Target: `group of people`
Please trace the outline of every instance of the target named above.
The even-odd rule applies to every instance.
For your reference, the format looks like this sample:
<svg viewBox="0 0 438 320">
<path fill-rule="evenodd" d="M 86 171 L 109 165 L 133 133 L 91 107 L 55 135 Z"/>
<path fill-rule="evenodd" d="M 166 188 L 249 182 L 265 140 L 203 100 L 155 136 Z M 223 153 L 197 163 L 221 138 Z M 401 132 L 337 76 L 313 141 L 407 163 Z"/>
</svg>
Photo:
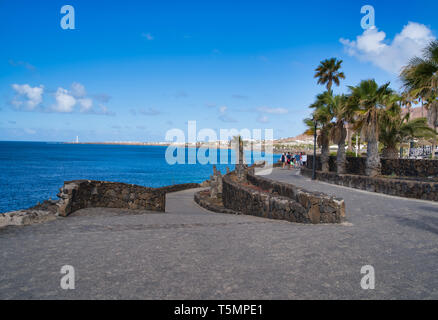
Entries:
<svg viewBox="0 0 438 320">
<path fill-rule="evenodd" d="M 305 165 L 307 160 L 307 155 L 303 152 L 292 154 L 289 152 L 284 152 L 281 157 L 280 160 L 282 163 L 282 168 L 285 168 L 287 165 L 290 170 L 293 166 L 294 168 L 298 168 L 301 166 Z"/>
</svg>

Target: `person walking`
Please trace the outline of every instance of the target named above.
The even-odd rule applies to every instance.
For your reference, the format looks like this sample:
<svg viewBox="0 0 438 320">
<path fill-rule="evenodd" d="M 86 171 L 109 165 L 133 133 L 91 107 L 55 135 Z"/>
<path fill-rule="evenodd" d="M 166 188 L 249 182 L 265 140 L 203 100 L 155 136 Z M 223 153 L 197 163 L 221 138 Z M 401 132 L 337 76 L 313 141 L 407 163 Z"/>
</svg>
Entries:
<svg viewBox="0 0 438 320">
<path fill-rule="evenodd" d="M 283 170 L 285 168 L 286 158 L 286 154 L 284 151 L 281 157 L 282 166 Z"/>
<path fill-rule="evenodd" d="M 303 166 L 306 166 L 307 162 L 307 155 L 304 153 L 303 153 L 301 161 L 302 161 Z"/>
<path fill-rule="evenodd" d="M 288 170 L 289 169 L 291 169 L 291 166 L 292 156 L 290 152 L 288 152 L 286 157 L 287 159 Z"/>
<path fill-rule="evenodd" d="M 298 154 L 295 154 L 295 161 L 296 167 L 300 167 L 301 163 L 300 162 L 300 154 L 296 153 Z"/>
</svg>

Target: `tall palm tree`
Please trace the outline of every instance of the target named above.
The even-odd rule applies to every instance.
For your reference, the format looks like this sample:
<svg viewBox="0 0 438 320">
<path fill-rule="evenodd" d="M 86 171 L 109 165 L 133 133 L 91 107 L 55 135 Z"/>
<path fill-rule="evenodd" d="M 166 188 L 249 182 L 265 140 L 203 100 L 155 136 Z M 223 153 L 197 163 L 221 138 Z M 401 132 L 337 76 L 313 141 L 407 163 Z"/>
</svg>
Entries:
<svg viewBox="0 0 438 320">
<path fill-rule="evenodd" d="M 361 128 L 361 136 L 364 136 L 367 142 L 366 175 L 371 176 L 379 175 L 381 171 L 381 165 L 378 147 L 379 135 L 379 119 L 386 104 L 388 103 L 389 99 L 394 99 L 393 93 L 391 89 L 389 89 L 389 83 L 379 86 L 375 80 L 363 80 L 357 87 L 349 86 L 351 93 L 351 97 L 350 104 L 358 106 L 356 128 Z"/>
<path fill-rule="evenodd" d="M 336 162 L 337 166 L 337 174 L 344 174 L 346 171 L 346 159 L 345 144 L 347 136 L 347 124 L 351 124 L 354 118 L 354 114 L 356 110 L 356 106 L 349 103 L 349 98 L 345 95 L 338 95 L 334 96 L 329 96 L 329 107 L 334 118 L 335 118 L 335 122 L 331 124 L 330 136 L 332 141 L 338 145 L 337 158 Z"/>
<path fill-rule="evenodd" d="M 426 118 L 419 118 L 410 120 L 410 113 L 403 114 L 400 106 L 394 105 L 388 105 L 378 121 L 380 122 L 379 129 L 379 139 L 383 146 L 382 157 L 387 158 L 398 158 L 398 154 L 397 145 L 401 143 L 406 143 L 415 138 L 433 138 L 437 135 L 434 130 L 428 126 Z"/>
<path fill-rule="evenodd" d="M 316 68 L 314 78 L 318 78 L 318 84 L 326 85 L 327 91 L 331 91 L 334 82 L 338 87 L 340 83 L 340 79 L 345 79 L 345 74 L 339 71 L 341 67 L 343 61 L 335 58 L 331 58 L 320 62 L 320 65 Z"/>
<path fill-rule="evenodd" d="M 313 112 L 313 119 L 316 120 L 319 125 L 318 145 L 321 147 L 321 156 L 322 172 L 329 172 L 329 163 L 330 151 L 329 147 L 330 145 L 330 141 L 329 136 L 332 124 L 333 115 L 332 111 L 330 107 L 330 102 L 332 95 L 332 91 L 327 91 L 317 96 L 316 101 L 309 107 L 315 109 Z"/>
<path fill-rule="evenodd" d="M 438 84 L 438 39 L 430 43 L 423 51 L 423 57 L 416 57 L 410 60 L 407 66 L 404 67 L 401 72 L 400 77 L 406 90 L 415 98 L 422 98 L 425 100 L 432 98 L 437 98 Z"/>
<path fill-rule="evenodd" d="M 438 126 L 438 45 L 438 39 L 430 43 L 423 51 L 423 57 L 414 57 L 402 70 L 400 76 L 406 91 L 409 95 L 425 104 L 424 106 L 427 110 L 427 117 L 430 125 L 436 130 Z M 434 140 L 433 147 L 432 157 L 435 157 L 435 150 L 436 140 Z"/>
<path fill-rule="evenodd" d="M 347 123 L 346 125 L 347 135 L 347 149 L 350 153 L 351 152 L 353 151 L 353 147 L 352 140 L 354 134 L 353 125 L 351 123 Z"/>
</svg>

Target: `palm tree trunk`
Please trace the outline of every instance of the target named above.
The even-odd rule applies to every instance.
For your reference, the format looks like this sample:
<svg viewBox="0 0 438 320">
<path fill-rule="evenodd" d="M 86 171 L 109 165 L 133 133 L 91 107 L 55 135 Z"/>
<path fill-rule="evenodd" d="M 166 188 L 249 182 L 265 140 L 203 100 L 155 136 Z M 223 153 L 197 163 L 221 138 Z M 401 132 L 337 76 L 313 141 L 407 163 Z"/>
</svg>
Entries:
<svg viewBox="0 0 438 320">
<path fill-rule="evenodd" d="M 431 153 L 431 158 L 434 159 L 435 159 L 435 153 L 436 143 L 437 145 L 436 140 L 436 138 L 433 138 L 432 148 Z M 434 127 L 435 132 L 437 131 L 437 127 L 435 124 Z"/>
<path fill-rule="evenodd" d="M 332 80 L 330 79 L 327 84 L 327 91 L 330 91 L 332 86 Z"/>
<path fill-rule="evenodd" d="M 345 174 L 346 170 L 346 159 L 345 144 L 345 140 L 347 135 L 347 131 L 344 126 L 341 131 L 341 135 L 339 140 L 338 142 L 337 161 L 336 160 L 337 166 L 337 173 L 340 174 Z"/>
<path fill-rule="evenodd" d="M 399 158 L 399 152 L 395 146 L 392 146 L 388 147 L 388 146 L 384 148 L 382 152 L 382 157 L 385 158 L 391 159 L 395 159 Z"/>
<path fill-rule="evenodd" d="M 326 129 L 322 129 L 321 132 L 321 156 L 322 172 L 329 172 L 329 159 L 330 155 L 329 146 L 329 140 L 328 133 Z"/>
<path fill-rule="evenodd" d="M 381 163 L 378 148 L 377 129 L 377 125 L 376 120 L 372 122 L 374 123 L 370 123 L 371 127 L 370 133 L 367 140 L 367 149 L 366 170 L 366 175 L 373 177 L 381 174 Z"/>
<path fill-rule="evenodd" d="M 347 132 L 347 136 L 348 146 L 347 150 L 350 152 L 353 152 L 352 139 L 353 131 L 350 125 L 348 123 L 346 128 Z"/>
<path fill-rule="evenodd" d="M 356 157 L 358 157 L 359 156 L 360 158 L 360 139 L 358 134 L 356 134 Z"/>
</svg>

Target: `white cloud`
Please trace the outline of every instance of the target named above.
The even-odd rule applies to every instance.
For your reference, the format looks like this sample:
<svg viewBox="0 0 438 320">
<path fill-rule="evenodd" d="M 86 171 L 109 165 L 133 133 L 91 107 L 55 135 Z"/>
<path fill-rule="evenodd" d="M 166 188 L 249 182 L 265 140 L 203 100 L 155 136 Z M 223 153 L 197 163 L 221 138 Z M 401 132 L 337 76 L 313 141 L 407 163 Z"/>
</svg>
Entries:
<svg viewBox="0 0 438 320">
<path fill-rule="evenodd" d="M 142 37 L 146 38 L 148 41 L 154 40 L 154 37 L 149 33 L 142 33 Z"/>
<path fill-rule="evenodd" d="M 257 119 L 257 122 L 262 123 L 267 123 L 269 122 L 269 118 L 268 117 L 264 115 L 260 115 Z"/>
<path fill-rule="evenodd" d="M 226 113 L 228 109 L 228 107 L 226 106 L 222 106 L 218 108 L 220 114 L 218 117 L 219 120 L 223 122 L 232 123 L 234 123 L 238 121 L 236 120 L 227 114 Z"/>
<path fill-rule="evenodd" d="M 9 62 L 10 65 L 15 67 L 19 66 L 23 66 L 24 67 L 30 71 L 34 71 L 37 69 L 33 65 L 27 62 L 23 61 L 16 61 L 11 59 Z"/>
<path fill-rule="evenodd" d="M 288 110 L 284 108 L 277 108 L 263 107 L 259 107 L 258 109 L 257 107 L 257 111 L 264 113 L 273 114 L 279 114 L 277 115 L 287 114 L 288 112 Z"/>
<path fill-rule="evenodd" d="M 77 98 L 81 98 L 86 96 L 86 92 L 85 88 L 82 84 L 75 82 L 71 85 L 71 92 L 73 96 Z"/>
<path fill-rule="evenodd" d="M 357 36 L 356 40 L 350 40 L 341 38 L 340 41 L 349 55 L 358 57 L 361 61 L 370 62 L 382 69 L 391 73 L 398 74 L 403 66 L 407 64 L 410 59 L 416 56 L 420 56 L 424 47 L 431 41 L 436 39 L 429 28 L 425 25 L 413 22 L 406 24 L 400 33 L 396 35 L 392 41 L 386 39 L 386 32 L 380 31 L 375 27 L 364 31 L 362 35 Z"/>
<path fill-rule="evenodd" d="M 24 104 L 24 108 L 30 111 L 34 110 L 37 106 L 41 104 L 42 100 L 42 96 L 44 92 L 44 88 L 43 84 L 38 87 L 32 87 L 27 84 L 22 85 L 14 84 L 13 83 L 12 88 L 16 91 L 17 95 L 12 101 L 12 104 L 17 108 L 21 108 Z"/>
<path fill-rule="evenodd" d="M 86 112 L 90 110 L 93 105 L 93 103 L 92 99 L 88 98 L 81 98 L 83 99 L 78 99 L 78 102 L 81 107 L 80 111 L 82 112 Z"/>
<path fill-rule="evenodd" d="M 235 123 L 238 121 L 226 114 L 221 114 L 218 118 L 220 121 L 228 123 Z"/>
<path fill-rule="evenodd" d="M 115 114 L 115 113 L 110 111 L 105 105 L 101 104 L 99 104 L 99 109 L 97 110 L 90 110 L 88 113 L 99 115 L 114 116 Z"/>
<path fill-rule="evenodd" d="M 28 128 L 25 128 L 24 131 L 26 133 L 32 135 L 36 134 L 36 130 Z"/>
<path fill-rule="evenodd" d="M 110 101 L 111 97 L 110 95 L 103 93 L 99 93 L 101 94 L 95 94 L 94 93 L 93 98 L 103 103 L 106 103 Z"/>
<path fill-rule="evenodd" d="M 59 87 L 56 92 L 55 95 L 56 104 L 52 106 L 53 111 L 58 112 L 64 113 L 68 113 L 73 111 L 76 104 L 76 99 L 70 94 L 68 90 Z"/>
<path fill-rule="evenodd" d="M 68 90 L 61 87 L 58 88 L 55 94 L 55 99 L 56 103 L 52 106 L 50 111 L 54 112 L 67 113 L 78 111 L 82 113 L 100 115 L 114 115 L 114 113 L 110 112 L 106 106 L 100 103 L 99 102 L 97 107 L 94 107 L 94 103 L 93 99 L 88 96 L 85 88 L 81 83 L 74 82 L 71 86 L 71 90 Z"/>
</svg>

